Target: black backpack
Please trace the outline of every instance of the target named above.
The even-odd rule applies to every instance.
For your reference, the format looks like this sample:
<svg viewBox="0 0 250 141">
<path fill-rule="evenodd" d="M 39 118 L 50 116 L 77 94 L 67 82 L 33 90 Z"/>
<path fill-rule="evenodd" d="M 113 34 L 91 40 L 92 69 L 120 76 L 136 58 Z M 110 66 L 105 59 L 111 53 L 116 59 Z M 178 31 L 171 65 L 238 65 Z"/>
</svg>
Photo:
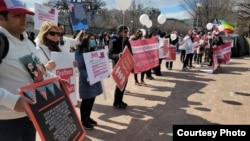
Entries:
<svg viewBox="0 0 250 141">
<path fill-rule="evenodd" d="M 4 34 L 0 32 L 0 65 L 2 63 L 2 59 L 5 58 L 9 50 L 9 43 L 7 38 Z"/>
</svg>

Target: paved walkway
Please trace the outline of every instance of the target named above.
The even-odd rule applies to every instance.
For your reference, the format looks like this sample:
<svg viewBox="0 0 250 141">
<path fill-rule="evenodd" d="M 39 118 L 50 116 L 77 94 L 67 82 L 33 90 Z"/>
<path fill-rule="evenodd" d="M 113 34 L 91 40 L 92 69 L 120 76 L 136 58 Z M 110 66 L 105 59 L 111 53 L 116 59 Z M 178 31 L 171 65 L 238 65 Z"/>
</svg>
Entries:
<svg viewBox="0 0 250 141">
<path fill-rule="evenodd" d="M 127 90 L 131 92 L 124 96 L 124 101 L 128 103 L 129 107 L 125 110 L 117 110 L 112 108 L 113 98 L 113 93 L 115 85 L 111 77 L 104 81 L 107 95 L 107 99 L 105 100 L 103 95 L 98 96 L 93 108 L 92 117 L 100 124 L 93 130 L 86 130 L 87 135 L 84 141 L 172 141 L 172 125 L 177 124 L 250 124 L 250 86 L 250 57 L 242 58 L 232 59 L 230 64 L 221 66 L 221 72 L 214 74 L 208 74 L 200 71 L 196 68 L 184 72 L 180 71 L 183 65 L 178 61 L 174 62 L 173 70 L 167 70 L 165 67 L 165 61 L 162 62 L 162 68 L 163 76 L 154 76 L 156 80 L 150 80 L 144 79 L 148 86 L 138 86 L 134 85 L 133 75 L 130 76 Z M 140 75 L 138 75 L 139 81 L 140 79 Z M 79 108 L 75 109 L 79 112 Z M 41 140 L 38 137 L 37 141 Z"/>
</svg>

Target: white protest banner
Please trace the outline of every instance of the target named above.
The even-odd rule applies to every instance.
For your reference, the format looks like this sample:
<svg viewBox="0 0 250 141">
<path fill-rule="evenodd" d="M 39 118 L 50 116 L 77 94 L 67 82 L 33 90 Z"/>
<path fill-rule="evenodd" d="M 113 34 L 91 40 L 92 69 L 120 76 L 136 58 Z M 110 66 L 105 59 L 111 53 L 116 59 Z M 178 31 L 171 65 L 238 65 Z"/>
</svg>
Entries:
<svg viewBox="0 0 250 141">
<path fill-rule="evenodd" d="M 65 80 L 71 85 L 67 87 L 70 94 L 70 98 L 71 98 L 73 104 L 76 105 L 77 105 L 77 101 L 76 86 L 76 76 L 74 68 L 73 63 L 75 59 L 74 58 L 74 54 L 72 53 L 54 52 L 51 52 L 51 59 L 56 62 L 56 67 L 53 71 L 53 73 L 60 77 L 60 78 Z"/>
<path fill-rule="evenodd" d="M 105 49 L 101 49 L 103 50 L 94 51 L 86 53 L 83 53 L 83 55 L 87 71 L 89 81 L 90 85 L 91 85 L 106 78 L 110 76 L 111 72 L 110 71 L 109 62 L 107 52 Z"/>
<path fill-rule="evenodd" d="M 35 22 L 34 29 L 35 29 L 39 30 L 40 28 L 40 27 L 44 21 L 50 21 L 57 25 L 58 23 L 58 16 L 59 10 L 58 10 L 55 8 L 50 7 L 36 3 L 35 4 L 35 13 L 36 13 L 34 17 L 34 24 Z"/>
</svg>

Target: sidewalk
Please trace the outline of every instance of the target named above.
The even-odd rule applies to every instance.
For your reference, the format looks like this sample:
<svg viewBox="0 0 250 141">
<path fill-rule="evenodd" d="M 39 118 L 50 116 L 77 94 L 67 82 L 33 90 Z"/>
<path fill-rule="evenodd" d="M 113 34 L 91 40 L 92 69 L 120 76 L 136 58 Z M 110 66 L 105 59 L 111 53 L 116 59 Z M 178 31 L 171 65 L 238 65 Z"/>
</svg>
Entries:
<svg viewBox="0 0 250 141">
<path fill-rule="evenodd" d="M 177 60 L 173 65 L 173 70 L 167 70 L 165 66 L 165 61 L 162 62 L 162 70 L 163 76 L 154 76 L 155 80 L 144 79 L 148 86 L 138 86 L 134 85 L 134 80 L 133 75 L 131 75 L 126 89 L 132 93 L 127 93 L 124 97 L 124 101 L 129 105 L 126 110 L 117 110 L 112 107 L 115 84 L 111 78 L 105 79 L 104 83 L 107 95 L 107 99 L 105 100 L 103 95 L 98 96 L 94 105 L 92 114 L 92 118 L 96 120 L 99 125 L 93 130 L 86 130 L 87 135 L 84 141 L 172 141 L 172 124 L 250 124 L 250 86 L 249 88 L 250 80 L 250 57 L 248 57 L 237 59 L 231 59 L 231 63 L 227 65 L 221 65 L 221 72 L 216 74 L 208 74 L 200 71 L 196 68 L 186 71 L 181 71 L 182 65 L 179 61 L 178 55 Z M 138 75 L 138 79 L 140 80 L 140 75 Z M 38 135 L 37 140 L 38 141 L 40 140 Z M 79 112 L 79 108 L 75 109 Z"/>
</svg>

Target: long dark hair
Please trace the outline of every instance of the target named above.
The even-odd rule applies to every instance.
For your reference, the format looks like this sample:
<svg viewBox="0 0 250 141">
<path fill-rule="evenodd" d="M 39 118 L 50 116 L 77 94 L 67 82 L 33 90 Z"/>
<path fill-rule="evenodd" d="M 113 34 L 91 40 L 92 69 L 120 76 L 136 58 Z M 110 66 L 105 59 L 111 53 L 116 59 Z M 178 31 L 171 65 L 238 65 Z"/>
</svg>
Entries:
<svg viewBox="0 0 250 141">
<path fill-rule="evenodd" d="M 79 46 L 80 52 L 83 52 L 83 49 L 87 49 L 87 51 L 92 51 L 93 49 L 89 47 L 89 40 L 91 36 L 94 36 L 96 40 L 96 37 L 94 33 L 90 32 L 84 32 L 79 36 L 79 40 L 80 44 Z"/>
</svg>

